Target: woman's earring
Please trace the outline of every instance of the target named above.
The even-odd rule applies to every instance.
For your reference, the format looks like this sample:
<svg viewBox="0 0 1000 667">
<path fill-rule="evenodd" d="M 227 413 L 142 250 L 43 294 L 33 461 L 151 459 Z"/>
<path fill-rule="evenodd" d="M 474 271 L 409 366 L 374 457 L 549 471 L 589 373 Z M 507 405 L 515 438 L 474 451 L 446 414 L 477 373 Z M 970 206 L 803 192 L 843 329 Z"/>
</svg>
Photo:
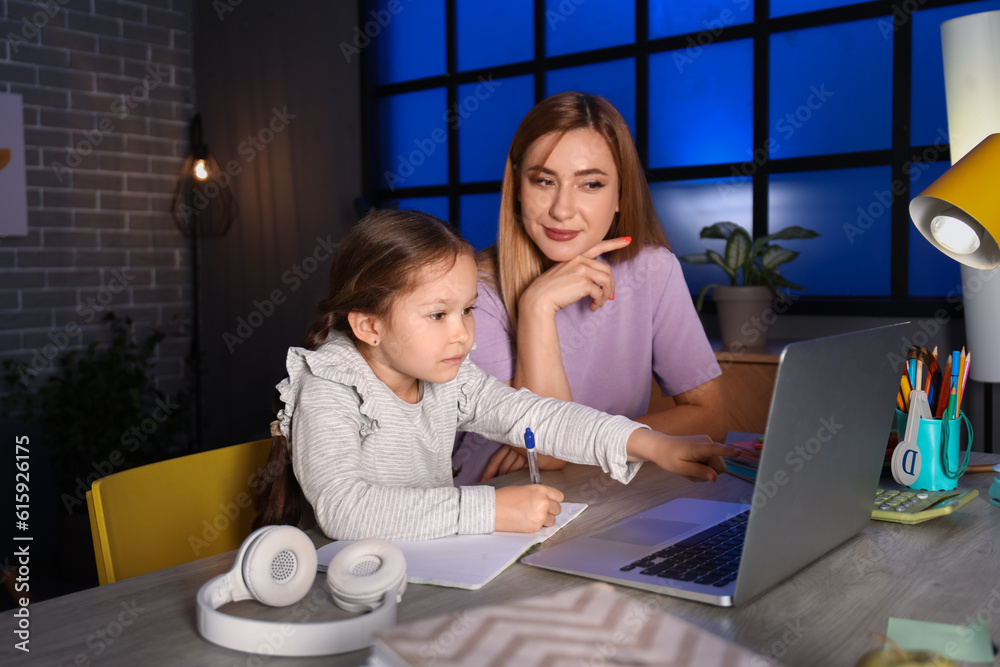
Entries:
<svg viewBox="0 0 1000 667">
<path fill-rule="evenodd" d="M 372 344 L 373 346 L 377 345 L 378 341 L 377 339 L 373 339 Z"/>
</svg>

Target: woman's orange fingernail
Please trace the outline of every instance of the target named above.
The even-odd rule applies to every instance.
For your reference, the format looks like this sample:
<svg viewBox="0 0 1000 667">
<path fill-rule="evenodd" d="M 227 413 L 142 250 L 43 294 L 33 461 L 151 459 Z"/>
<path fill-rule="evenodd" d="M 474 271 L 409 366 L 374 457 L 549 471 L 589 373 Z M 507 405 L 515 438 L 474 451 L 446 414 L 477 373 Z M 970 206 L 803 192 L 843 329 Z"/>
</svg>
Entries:
<svg viewBox="0 0 1000 667">
<path fill-rule="evenodd" d="M 622 238 L 626 243 L 630 243 L 632 239 L 631 236 L 626 236 Z"/>
<path fill-rule="evenodd" d="M 615 294 L 614 292 L 610 298 L 610 300 L 614 300 L 615 298 Z"/>
</svg>

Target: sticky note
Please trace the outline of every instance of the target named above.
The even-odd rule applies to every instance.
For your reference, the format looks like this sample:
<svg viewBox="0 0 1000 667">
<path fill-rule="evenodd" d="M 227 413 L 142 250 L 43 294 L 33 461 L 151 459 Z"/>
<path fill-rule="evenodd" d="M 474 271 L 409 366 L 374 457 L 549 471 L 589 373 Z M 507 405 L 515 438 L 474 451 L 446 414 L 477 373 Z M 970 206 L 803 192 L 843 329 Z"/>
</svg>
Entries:
<svg viewBox="0 0 1000 667">
<path fill-rule="evenodd" d="M 889 617 L 887 636 L 897 642 L 902 649 L 935 651 L 955 661 L 994 663 L 994 658 L 992 644 L 988 630 L 981 622 L 968 626 L 964 626 Z"/>
</svg>

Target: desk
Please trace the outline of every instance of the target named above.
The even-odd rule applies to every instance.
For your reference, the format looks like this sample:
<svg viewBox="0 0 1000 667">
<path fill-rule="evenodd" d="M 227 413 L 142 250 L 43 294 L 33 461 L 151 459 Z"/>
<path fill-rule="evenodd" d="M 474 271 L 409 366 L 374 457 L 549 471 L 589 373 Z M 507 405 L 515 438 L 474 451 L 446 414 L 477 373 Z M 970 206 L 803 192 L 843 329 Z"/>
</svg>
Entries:
<svg viewBox="0 0 1000 667">
<path fill-rule="evenodd" d="M 743 607 L 719 608 L 616 586 L 622 593 L 686 619 L 713 633 L 760 652 L 766 651 L 790 667 L 853 667 L 860 655 L 875 646 L 868 632 L 885 632 L 889 616 L 962 624 L 983 613 L 995 642 L 1000 638 L 1000 559 L 997 554 L 1000 531 L 1000 510 L 984 500 L 992 474 L 973 474 L 962 479 L 962 487 L 978 488 L 981 496 L 951 516 L 912 526 L 872 521 L 860 535 Z M 196 633 L 194 596 L 204 581 L 231 568 L 235 551 L 30 606 L 31 654 L 23 654 L 13 648 L 13 612 L 3 613 L 5 642 L 0 663 L 23 665 L 135 666 L 140 665 L 231 666 L 276 665 L 356 665 L 365 662 L 366 651 L 329 658 L 260 658 L 223 649 L 205 641 Z M 546 482 L 566 491 L 567 500 L 588 502 L 591 507 L 549 541 L 556 543 L 679 496 L 745 501 L 749 496 L 750 484 L 724 474 L 716 484 L 695 484 L 646 464 L 630 485 L 620 485 L 595 468 L 570 464 L 562 471 L 546 473 Z M 399 608 L 401 623 L 447 612 L 545 594 L 589 583 L 584 579 L 516 563 L 479 592 L 411 584 Z M 324 620 L 344 616 L 328 600 L 321 578 L 303 602 L 282 611 L 243 601 L 229 607 L 234 614 L 280 621 L 294 619 Z M 1000 455 L 973 454 L 977 463 L 996 463 Z M 507 476 L 500 484 L 525 483 L 524 472 Z"/>
</svg>

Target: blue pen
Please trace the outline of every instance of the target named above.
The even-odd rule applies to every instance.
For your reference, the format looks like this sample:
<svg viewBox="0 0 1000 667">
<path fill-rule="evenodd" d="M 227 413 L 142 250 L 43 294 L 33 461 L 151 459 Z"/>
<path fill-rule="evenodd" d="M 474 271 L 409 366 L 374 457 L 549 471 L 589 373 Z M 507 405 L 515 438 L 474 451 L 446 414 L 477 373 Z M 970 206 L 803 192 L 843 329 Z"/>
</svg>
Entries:
<svg viewBox="0 0 1000 667">
<path fill-rule="evenodd" d="M 530 428 L 526 428 L 525 433 L 525 444 L 527 452 L 527 456 L 529 467 L 530 481 L 534 484 L 541 484 L 535 448 L 535 440 L 534 435 Z"/>
</svg>

